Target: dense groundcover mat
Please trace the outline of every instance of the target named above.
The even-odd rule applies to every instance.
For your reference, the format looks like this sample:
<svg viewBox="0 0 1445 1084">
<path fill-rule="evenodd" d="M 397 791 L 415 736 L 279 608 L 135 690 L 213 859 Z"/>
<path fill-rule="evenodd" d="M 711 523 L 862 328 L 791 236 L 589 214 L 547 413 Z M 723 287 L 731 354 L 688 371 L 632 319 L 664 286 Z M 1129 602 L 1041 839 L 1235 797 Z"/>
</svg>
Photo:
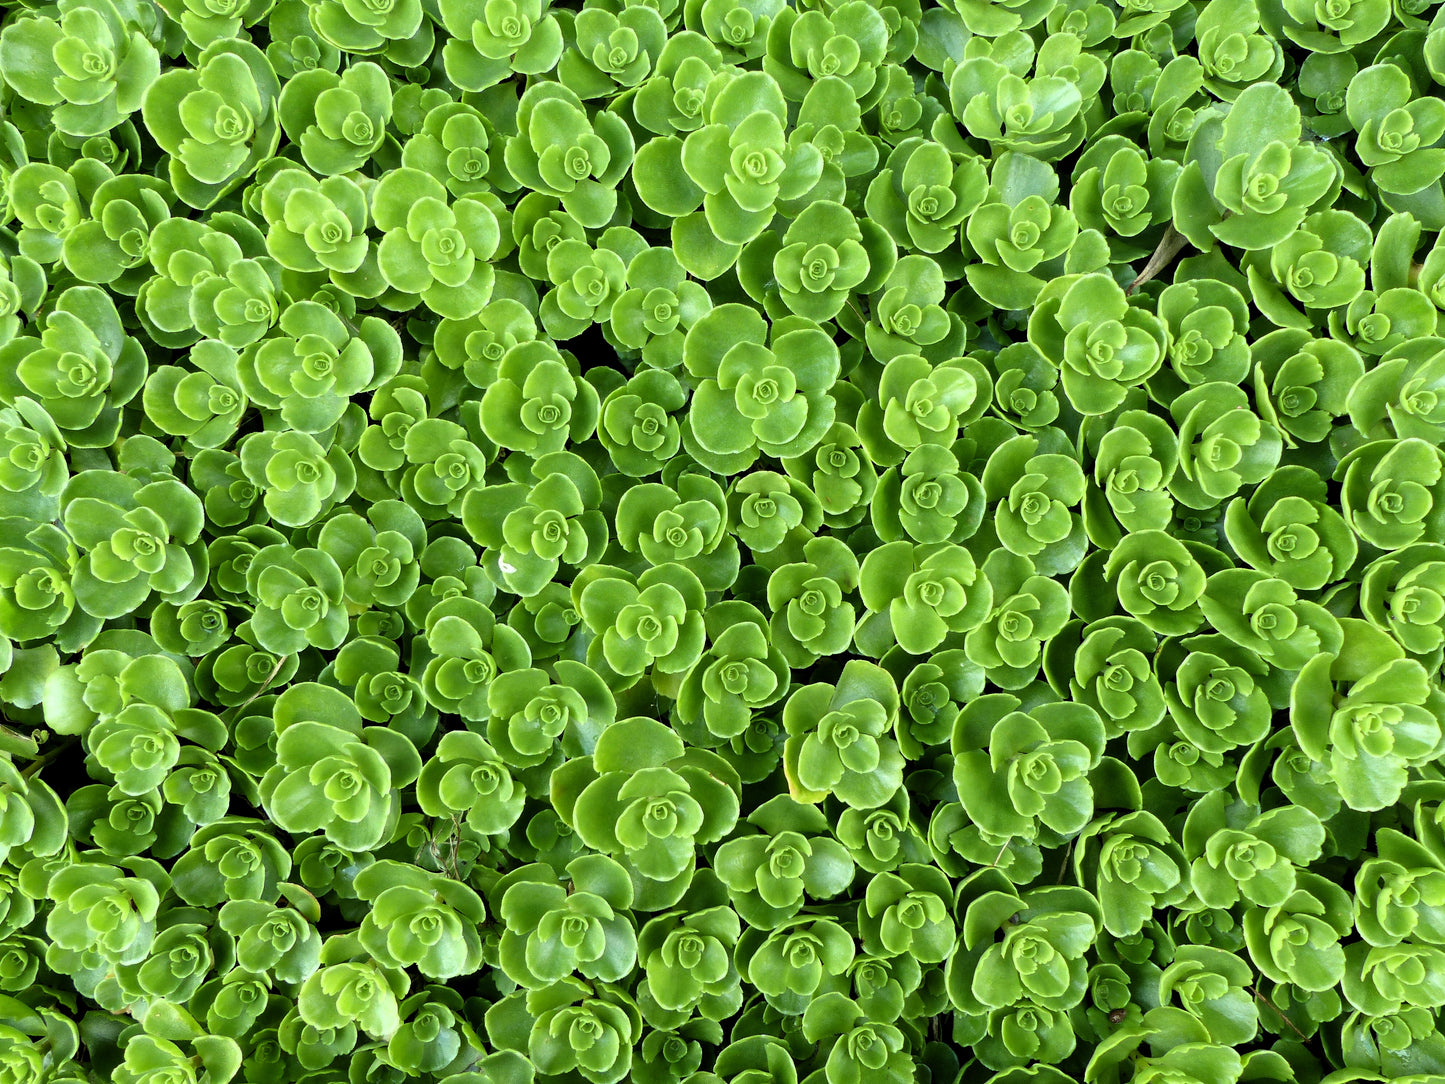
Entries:
<svg viewBox="0 0 1445 1084">
<path fill-rule="evenodd" d="M 3 1 L 0 44 L 0 1084 L 1303 1084 L 1445 1080 L 1445 192 L 1445 9 L 1424 0 L 828 0 L 127 0 Z"/>
</svg>

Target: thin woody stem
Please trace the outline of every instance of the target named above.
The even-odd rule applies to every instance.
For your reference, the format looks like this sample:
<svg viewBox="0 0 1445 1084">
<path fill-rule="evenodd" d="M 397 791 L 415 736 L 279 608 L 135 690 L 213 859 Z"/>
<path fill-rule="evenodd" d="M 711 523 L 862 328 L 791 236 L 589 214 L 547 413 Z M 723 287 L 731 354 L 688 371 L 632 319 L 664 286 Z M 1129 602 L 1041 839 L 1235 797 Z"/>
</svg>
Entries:
<svg viewBox="0 0 1445 1084">
<path fill-rule="evenodd" d="M 1003 857 L 1012 841 L 1012 837 L 1008 837 L 1003 843 L 994 859 L 990 864 L 990 867 L 996 867 Z"/>
<path fill-rule="evenodd" d="M 1074 848 L 1075 840 L 1070 839 L 1065 851 L 1058 876 L 1056 884 L 1063 884 L 1069 866 L 1069 862 Z"/>
<path fill-rule="evenodd" d="M 1187 239 L 1170 224 L 1155 251 L 1150 257 L 1144 268 L 1125 290 L 1126 294 L 1133 294 L 1145 283 L 1156 277 L 1178 254 L 1188 243 Z"/>
<path fill-rule="evenodd" d="M 237 715 L 265 692 L 269 687 L 289 657 L 285 654 L 277 658 L 271 670 L 263 681 L 253 693 L 243 702 L 234 709 Z"/>
<path fill-rule="evenodd" d="M 1267 998 L 1256 987 L 1248 986 L 1244 988 L 1252 994 L 1256 1000 L 1269 1006 L 1282 1021 L 1303 1041 L 1307 1041 L 1308 1037 L 1289 1016 L 1275 1004 Z"/>
</svg>

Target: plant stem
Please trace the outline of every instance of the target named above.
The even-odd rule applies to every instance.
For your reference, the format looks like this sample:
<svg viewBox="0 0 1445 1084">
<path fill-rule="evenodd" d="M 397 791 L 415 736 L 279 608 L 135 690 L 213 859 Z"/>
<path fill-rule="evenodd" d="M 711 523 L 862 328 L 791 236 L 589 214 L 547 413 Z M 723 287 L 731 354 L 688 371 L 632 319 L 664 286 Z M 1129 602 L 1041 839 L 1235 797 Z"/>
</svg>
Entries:
<svg viewBox="0 0 1445 1084">
<path fill-rule="evenodd" d="M 76 744 L 78 738 L 71 737 L 61 742 L 37 757 L 20 772 L 21 778 L 28 778 L 33 775 L 42 767 Z"/>
<path fill-rule="evenodd" d="M 990 863 L 990 867 L 996 867 L 1003 857 L 1007 850 L 1012 840 L 1012 836 L 1004 841 L 994 860 Z"/>
<path fill-rule="evenodd" d="M 1069 865 L 1069 861 L 1074 847 L 1075 839 L 1070 839 L 1067 846 L 1062 860 L 1058 877 L 1056 884 L 1063 884 Z"/>
<path fill-rule="evenodd" d="M 284 655 L 277 657 L 273 667 L 267 676 L 254 692 L 243 702 L 234 709 L 236 716 L 264 693 L 284 665 L 289 656 Z"/>
<path fill-rule="evenodd" d="M 1187 239 L 1170 224 L 1156 249 L 1140 273 L 1126 289 L 1126 294 L 1133 294 L 1146 282 L 1156 277 L 1178 254 L 1188 243 Z"/>
<path fill-rule="evenodd" d="M 1256 1000 L 1269 1006 L 1282 1021 L 1303 1041 L 1308 1041 L 1308 1036 L 1280 1008 L 1267 998 L 1256 988 L 1249 986 L 1244 988 L 1252 994 Z"/>
</svg>

